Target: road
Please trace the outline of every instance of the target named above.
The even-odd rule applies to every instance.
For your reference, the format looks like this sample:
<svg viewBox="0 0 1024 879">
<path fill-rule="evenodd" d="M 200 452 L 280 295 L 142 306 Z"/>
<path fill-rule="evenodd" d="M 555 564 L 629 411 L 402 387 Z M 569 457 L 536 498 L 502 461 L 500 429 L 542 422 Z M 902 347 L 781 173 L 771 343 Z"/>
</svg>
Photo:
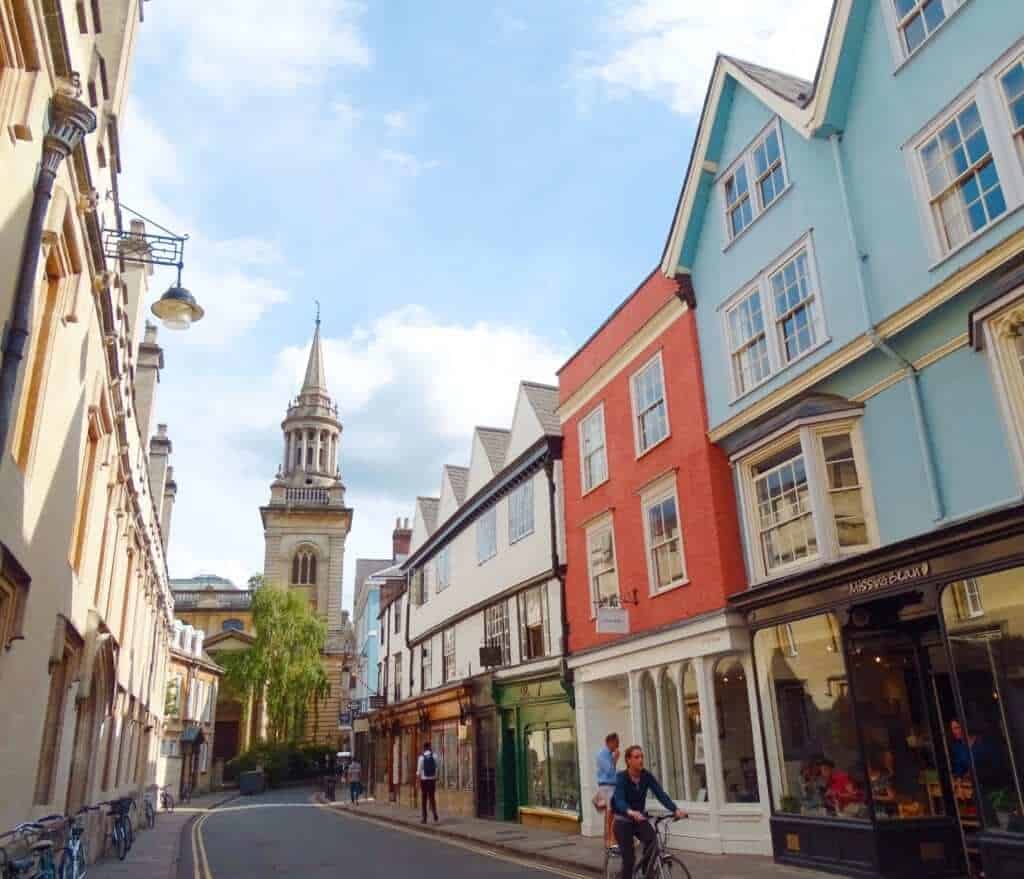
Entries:
<svg viewBox="0 0 1024 879">
<path fill-rule="evenodd" d="M 177 879 L 279 879 L 283 877 L 320 878 L 346 876 L 356 879 L 435 879 L 487 876 L 503 879 L 551 879 L 554 872 L 565 877 L 573 874 L 520 864 L 473 849 L 340 814 L 309 803 L 310 790 L 296 789 L 243 798 L 204 816 L 184 841 Z"/>
</svg>

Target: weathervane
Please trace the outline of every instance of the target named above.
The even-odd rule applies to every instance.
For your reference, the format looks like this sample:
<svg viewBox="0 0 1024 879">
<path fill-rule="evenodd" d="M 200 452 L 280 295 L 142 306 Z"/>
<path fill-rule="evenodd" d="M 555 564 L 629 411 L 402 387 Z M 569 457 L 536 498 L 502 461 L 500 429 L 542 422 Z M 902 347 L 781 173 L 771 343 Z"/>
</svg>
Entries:
<svg viewBox="0 0 1024 879">
<path fill-rule="evenodd" d="M 320 323 L 320 304 L 319 300 L 314 300 L 316 307 L 316 313 L 315 322 L 318 328 Z"/>
</svg>

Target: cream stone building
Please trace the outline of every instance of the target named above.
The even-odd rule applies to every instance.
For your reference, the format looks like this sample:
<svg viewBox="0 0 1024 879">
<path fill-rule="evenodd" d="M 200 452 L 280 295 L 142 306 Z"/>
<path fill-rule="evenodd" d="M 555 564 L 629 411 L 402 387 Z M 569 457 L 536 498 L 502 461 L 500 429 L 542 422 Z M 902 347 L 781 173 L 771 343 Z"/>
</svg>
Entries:
<svg viewBox="0 0 1024 879">
<path fill-rule="evenodd" d="M 53 0 L 3 0 L 0 11 L 0 323 L 4 328 L 0 374 L 0 767 L 0 831 L 20 821 L 120 795 L 137 796 L 154 780 L 164 712 L 164 685 L 172 622 L 165 554 L 176 487 L 168 462 L 172 446 L 164 425 L 153 431 L 154 395 L 163 361 L 154 330 L 144 328 L 148 271 L 141 263 L 125 261 L 126 249 L 105 256 L 104 230 L 122 230 L 119 205 L 101 193 L 116 193 L 120 162 L 120 129 L 132 56 L 142 16 L 141 0 L 97 0 L 87 4 Z M 146 249 L 136 235 L 135 255 Z M 122 231 L 142 233 L 141 223 Z"/>
<path fill-rule="evenodd" d="M 349 708 L 352 685 L 351 667 L 355 659 L 355 636 L 348 612 L 342 609 L 342 578 L 345 542 L 351 527 L 353 510 L 345 505 L 345 487 L 340 476 L 340 440 L 342 429 L 336 405 L 328 394 L 318 318 L 301 392 L 289 405 L 282 426 L 284 437 L 283 460 L 271 488 L 271 501 L 260 509 L 265 535 L 264 586 L 290 589 L 301 593 L 327 622 L 327 644 L 322 658 L 330 687 L 329 697 L 310 706 L 306 737 L 311 741 L 351 747 L 351 726 L 341 726 L 341 712 Z"/>
</svg>

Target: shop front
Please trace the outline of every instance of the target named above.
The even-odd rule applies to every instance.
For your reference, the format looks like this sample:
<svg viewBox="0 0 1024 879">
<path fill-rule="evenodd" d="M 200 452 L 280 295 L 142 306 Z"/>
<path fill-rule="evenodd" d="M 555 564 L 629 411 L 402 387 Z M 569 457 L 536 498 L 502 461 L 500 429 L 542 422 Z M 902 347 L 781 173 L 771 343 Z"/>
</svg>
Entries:
<svg viewBox="0 0 1024 879">
<path fill-rule="evenodd" d="M 1024 876 L 1024 506 L 873 551 L 842 563 L 754 588 L 732 600 L 751 626 L 760 721 L 763 729 L 772 808 L 771 833 L 776 860 L 855 876 L 902 877 L 968 876 L 1001 879 Z"/>
<path fill-rule="evenodd" d="M 588 805 L 596 791 L 595 758 L 608 733 L 617 732 L 623 749 L 637 743 L 644 749 L 645 765 L 660 780 L 667 793 L 690 814 L 687 820 L 671 825 L 669 843 L 672 848 L 711 853 L 770 854 L 765 765 L 756 714 L 748 633 L 740 615 L 729 612 L 717 612 L 572 655 L 583 791 L 583 834 L 597 836 L 604 832 L 602 815 Z"/>
<path fill-rule="evenodd" d="M 580 789 L 574 709 L 558 671 L 542 675 L 494 681 L 493 694 L 497 732 L 497 749 L 496 784 L 497 816 L 503 819 L 578 834 L 580 823 Z"/>
</svg>

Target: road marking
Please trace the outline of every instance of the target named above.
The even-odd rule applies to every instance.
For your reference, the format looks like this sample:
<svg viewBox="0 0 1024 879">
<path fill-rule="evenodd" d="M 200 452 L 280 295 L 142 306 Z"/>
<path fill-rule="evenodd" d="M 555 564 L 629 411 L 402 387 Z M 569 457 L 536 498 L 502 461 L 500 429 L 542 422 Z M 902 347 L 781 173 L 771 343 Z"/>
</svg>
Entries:
<svg viewBox="0 0 1024 879">
<path fill-rule="evenodd" d="M 498 860 L 564 877 L 568 879 L 593 879 L 593 875 L 580 873 L 556 867 L 506 853 L 486 848 L 480 845 L 428 832 L 423 832 L 409 826 L 379 819 L 369 815 L 362 814 L 355 820 L 362 820 L 400 831 L 407 834 L 434 841 Z M 348 810 L 343 811 L 326 804 L 313 803 L 315 807 L 332 813 L 340 817 L 356 818 L 355 814 L 350 814 Z"/>
<path fill-rule="evenodd" d="M 212 879 L 212 873 L 210 869 L 202 836 L 202 826 L 212 812 L 206 812 L 194 822 L 192 828 L 192 851 L 194 870 L 194 879 Z"/>
</svg>

